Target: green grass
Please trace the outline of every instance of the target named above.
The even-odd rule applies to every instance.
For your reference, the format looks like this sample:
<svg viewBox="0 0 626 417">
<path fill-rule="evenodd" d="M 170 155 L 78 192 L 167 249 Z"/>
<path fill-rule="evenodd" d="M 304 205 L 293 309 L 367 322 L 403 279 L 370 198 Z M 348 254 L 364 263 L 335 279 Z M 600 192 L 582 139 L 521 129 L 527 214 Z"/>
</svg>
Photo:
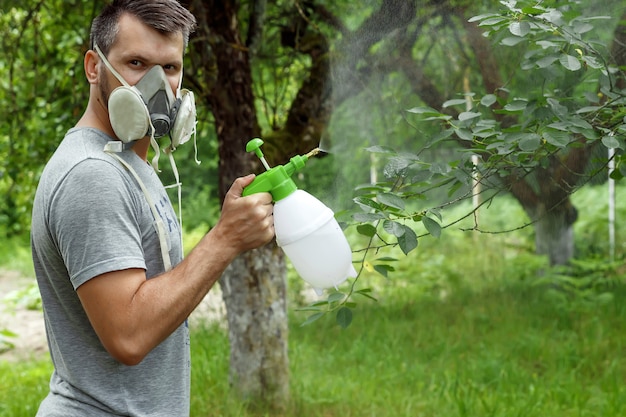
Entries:
<svg viewBox="0 0 626 417">
<path fill-rule="evenodd" d="M 626 288 L 616 287 L 612 301 L 586 305 L 556 303 L 544 289 L 523 284 L 511 285 L 496 289 L 460 290 L 444 299 L 420 296 L 400 285 L 389 285 L 378 303 L 365 303 L 356 308 L 354 323 L 343 331 L 327 317 L 310 326 L 300 327 L 301 316 L 294 312 L 290 335 L 290 350 L 292 403 L 285 415 L 318 417 L 375 416 L 507 416 L 533 417 L 554 416 L 626 416 L 626 359 L 623 355 L 626 341 Z M 208 326 L 192 332 L 192 416 L 255 416 L 230 393 L 228 383 L 228 341 L 225 332 L 216 326 Z M 45 396 L 51 366 L 46 359 L 12 363 L 0 361 L 0 417 L 32 416 L 38 403 Z"/>
<path fill-rule="evenodd" d="M 48 391 L 48 384 L 52 370 L 52 365 L 47 356 L 46 357 L 20 361 L 10 362 L 0 359 L 0 416 L 5 417 L 33 417 L 36 413 L 40 401 L 44 398 Z"/>
<path fill-rule="evenodd" d="M 293 403 L 286 415 L 297 416 L 507 416 L 626 416 L 626 360 L 621 353 L 626 346 L 626 288 L 616 288 L 614 299 L 607 303 L 571 309 L 552 302 L 549 293 L 538 287 L 512 285 L 504 289 L 460 292 L 443 301 L 432 299 L 415 300 L 410 292 L 397 287 L 397 292 L 378 305 L 363 306 L 357 310 L 354 324 L 344 331 L 327 319 L 307 327 L 292 326 L 290 337 L 291 387 Z M 224 333 L 214 327 L 194 332 L 193 416 L 251 416 L 229 394 L 227 384 L 227 341 Z"/>
</svg>

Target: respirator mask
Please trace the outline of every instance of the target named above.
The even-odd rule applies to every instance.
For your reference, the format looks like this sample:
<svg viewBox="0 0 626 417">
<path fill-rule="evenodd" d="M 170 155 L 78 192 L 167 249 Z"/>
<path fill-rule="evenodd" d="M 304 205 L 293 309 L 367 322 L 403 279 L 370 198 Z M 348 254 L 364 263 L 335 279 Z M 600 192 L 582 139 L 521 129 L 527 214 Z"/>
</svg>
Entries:
<svg viewBox="0 0 626 417">
<path fill-rule="evenodd" d="M 171 140 L 170 150 L 175 150 L 178 146 L 187 142 L 195 132 L 196 118 L 195 98 L 192 92 L 186 89 L 181 89 L 182 79 L 182 72 L 175 98 L 163 69 L 160 65 L 153 66 L 141 79 L 136 85 L 130 86 L 112 66 L 97 45 L 94 46 L 96 51 L 109 70 L 119 81 L 122 85 L 111 92 L 108 99 L 108 107 L 110 122 L 115 133 L 122 142 L 127 143 L 149 136 L 153 139 L 165 136 L 169 133 Z"/>
<path fill-rule="evenodd" d="M 111 65 L 98 46 L 94 44 L 94 48 L 108 69 L 119 81 L 122 85 L 111 92 L 108 99 L 108 108 L 110 123 L 119 141 L 109 141 L 103 150 L 116 158 L 135 177 L 143 192 L 153 214 L 165 270 L 171 269 L 172 265 L 170 260 L 165 227 L 154 202 L 136 171 L 122 158 L 118 155 L 125 147 L 125 145 L 150 135 L 151 146 L 156 153 L 151 164 L 158 173 L 159 147 L 154 138 L 160 138 L 169 134 L 172 143 L 164 150 L 168 155 L 176 183 L 164 188 L 178 188 L 178 209 L 182 243 L 182 207 L 181 184 L 175 162 L 172 154 L 175 149 L 189 140 L 196 132 L 196 107 L 193 93 L 186 89 L 181 89 L 182 81 L 182 71 L 175 97 L 172 91 L 163 68 L 159 65 L 154 66 L 133 86 L 129 85 L 119 73 Z M 196 163 L 198 163 L 196 146 Z"/>
</svg>

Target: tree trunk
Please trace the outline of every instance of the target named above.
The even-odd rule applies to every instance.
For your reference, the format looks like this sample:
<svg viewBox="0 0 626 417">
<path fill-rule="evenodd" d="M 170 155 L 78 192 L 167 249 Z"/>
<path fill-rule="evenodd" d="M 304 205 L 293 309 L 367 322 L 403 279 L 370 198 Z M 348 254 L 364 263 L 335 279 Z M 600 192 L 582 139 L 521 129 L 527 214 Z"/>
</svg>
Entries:
<svg viewBox="0 0 626 417">
<path fill-rule="evenodd" d="M 286 307 L 286 272 L 284 256 L 274 243 L 241 255 L 226 271 L 220 281 L 227 310 L 230 346 L 230 381 L 235 391 L 252 404 L 263 404 L 280 411 L 287 403 L 289 398 L 289 365 L 287 351 L 288 333 Z M 194 0 L 190 8 L 198 20 L 198 29 L 191 43 L 191 57 L 194 62 L 194 77 L 202 79 L 206 89 L 198 96 L 209 104 L 214 117 L 219 143 L 220 198 L 222 199 L 236 177 L 254 172 L 255 164 L 250 156 L 245 153 L 245 142 L 260 135 L 254 104 L 251 70 L 248 51 L 240 38 L 236 15 L 237 7 L 234 1 Z"/>
<path fill-rule="evenodd" d="M 574 255 L 574 241 L 573 224 L 577 216 L 577 210 L 570 204 L 565 204 L 550 210 L 543 204 L 540 204 L 532 209 L 531 218 L 537 222 L 534 224 L 536 251 L 538 254 L 548 256 L 550 265 L 566 265 Z"/>
<path fill-rule="evenodd" d="M 268 248 L 247 252 L 231 265 L 222 278 L 221 285 L 228 315 L 230 350 L 230 382 L 242 398 L 252 400 L 251 405 L 259 401 L 273 409 L 278 410 L 284 408 L 289 397 L 289 376 L 287 348 L 288 331 L 286 309 L 286 285 L 277 285 L 275 277 L 285 277 L 286 270 L 282 252 L 276 245 Z"/>
</svg>

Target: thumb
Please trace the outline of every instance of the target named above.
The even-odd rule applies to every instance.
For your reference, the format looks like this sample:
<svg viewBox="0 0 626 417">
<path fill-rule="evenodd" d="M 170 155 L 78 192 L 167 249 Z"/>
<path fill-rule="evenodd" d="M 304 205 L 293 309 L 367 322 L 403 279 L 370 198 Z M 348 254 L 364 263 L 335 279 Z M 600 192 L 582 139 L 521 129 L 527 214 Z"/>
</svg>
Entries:
<svg viewBox="0 0 626 417">
<path fill-rule="evenodd" d="M 243 189 L 247 186 L 252 183 L 252 182 L 256 176 L 255 174 L 250 174 L 244 177 L 240 177 L 236 179 L 230 189 L 230 193 L 236 197 L 242 197 Z"/>
</svg>

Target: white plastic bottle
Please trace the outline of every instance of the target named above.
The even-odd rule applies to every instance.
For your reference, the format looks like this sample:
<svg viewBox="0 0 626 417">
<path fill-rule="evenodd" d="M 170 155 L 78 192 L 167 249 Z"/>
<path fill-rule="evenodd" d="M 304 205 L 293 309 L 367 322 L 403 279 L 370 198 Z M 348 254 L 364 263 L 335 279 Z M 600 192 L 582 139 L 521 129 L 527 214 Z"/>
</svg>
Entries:
<svg viewBox="0 0 626 417">
<path fill-rule="evenodd" d="M 350 277 L 356 277 L 357 273 L 352 264 L 352 253 L 344 234 L 334 217 L 333 211 L 307 192 L 298 189 L 291 178 L 291 174 L 304 167 L 309 155 L 292 157 L 288 164 L 269 168 L 259 147 L 263 144 L 261 139 L 252 139 L 245 148 L 249 152 L 254 151 L 261 160 L 267 171 L 257 176 L 253 182 L 244 189 L 243 196 L 261 192 L 270 192 L 275 203 L 273 215 L 277 243 L 283 250 L 300 276 L 311 285 L 320 294 L 323 289 L 336 287 Z"/>
<path fill-rule="evenodd" d="M 274 209 L 274 223 L 277 243 L 284 251 L 296 270 L 303 279 L 313 286 L 319 294 L 322 289 L 338 286 L 349 277 L 356 277 L 357 273 L 353 266 L 351 249 L 343 233 L 334 216 L 333 211 L 307 192 L 298 189 L 286 197 L 276 202 Z"/>
</svg>

